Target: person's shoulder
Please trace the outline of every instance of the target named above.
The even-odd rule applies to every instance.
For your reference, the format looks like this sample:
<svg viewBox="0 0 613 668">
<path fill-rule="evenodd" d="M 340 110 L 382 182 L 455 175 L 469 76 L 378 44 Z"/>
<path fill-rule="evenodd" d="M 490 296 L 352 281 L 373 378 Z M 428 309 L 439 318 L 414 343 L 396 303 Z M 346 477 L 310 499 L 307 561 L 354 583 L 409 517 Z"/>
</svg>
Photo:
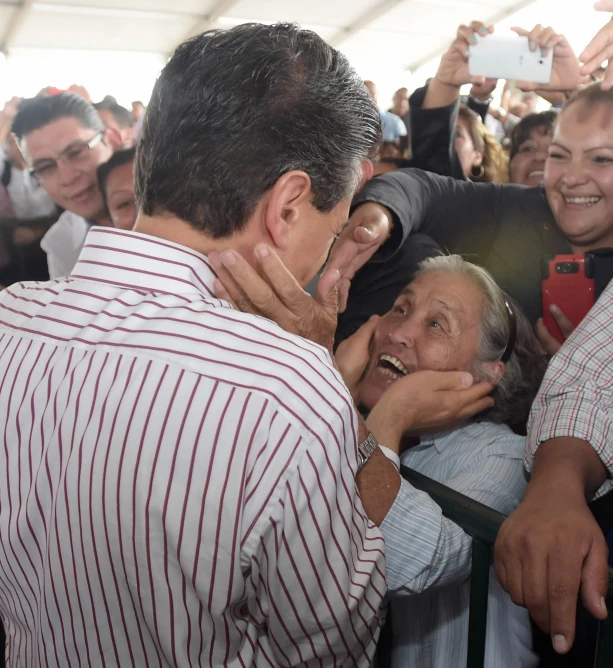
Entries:
<svg viewBox="0 0 613 668">
<path fill-rule="evenodd" d="M 525 445 L 525 437 L 515 434 L 508 425 L 484 421 L 469 424 L 461 428 L 462 437 L 466 443 L 473 443 L 473 451 L 476 456 L 502 456 L 514 459 L 522 459 Z"/>
<path fill-rule="evenodd" d="M 90 223 L 83 217 L 69 211 L 64 211 L 59 217 L 57 221 L 47 230 L 41 241 L 41 245 L 44 251 L 50 244 L 61 242 L 66 235 L 71 235 L 76 231 L 80 233 L 86 234 L 90 227 Z"/>
<path fill-rule="evenodd" d="M 219 302 L 200 298 L 188 306 L 172 302 L 171 309 L 165 309 L 165 316 L 185 321 L 180 331 L 171 333 L 172 339 L 186 337 L 187 354 L 180 360 L 189 370 L 259 393 L 263 393 L 274 403 L 284 407 L 289 414 L 331 422 L 339 417 L 344 421 L 352 408 L 351 397 L 327 350 L 318 344 L 283 330 L 279 325 L 265 318 L 240 312 Z M 190 341 L 199 341 L 195 347 Z"/>
</svg>

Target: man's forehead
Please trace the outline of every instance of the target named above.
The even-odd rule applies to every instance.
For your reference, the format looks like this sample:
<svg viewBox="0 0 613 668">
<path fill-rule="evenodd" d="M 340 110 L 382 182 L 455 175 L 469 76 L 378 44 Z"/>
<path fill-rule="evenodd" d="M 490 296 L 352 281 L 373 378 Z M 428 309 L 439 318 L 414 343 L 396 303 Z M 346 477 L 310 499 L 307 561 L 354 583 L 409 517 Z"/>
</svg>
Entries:
<svg viewBox="0 0 613 668">
<path fill-rule="evenodd" d="M 49 158 L 55 158 L 68 146 L 76 141 L 88 141 L 94 133 L 92 129 L 84 128 L 75 118 L 65 117 L 53 121 L 29 133 L 24 138 L 21 143 L 25 157 L 31 162 Z"/>
</svg>

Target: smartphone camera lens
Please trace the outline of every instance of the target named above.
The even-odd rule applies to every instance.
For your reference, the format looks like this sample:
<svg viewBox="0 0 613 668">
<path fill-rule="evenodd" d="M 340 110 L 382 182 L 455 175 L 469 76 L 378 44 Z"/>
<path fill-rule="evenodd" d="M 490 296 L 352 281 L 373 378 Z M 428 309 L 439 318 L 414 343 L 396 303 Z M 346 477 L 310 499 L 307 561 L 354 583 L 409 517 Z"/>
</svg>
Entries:
<svg viewBox="0 0 613 668">
<path fill-rule="evenodd" d="M 579 268 L 577 263 L 571 262 L 565 262 L 556 264 L 556 273 L 561 274 L 571 274 L 578 273 Z"/>
</svg>

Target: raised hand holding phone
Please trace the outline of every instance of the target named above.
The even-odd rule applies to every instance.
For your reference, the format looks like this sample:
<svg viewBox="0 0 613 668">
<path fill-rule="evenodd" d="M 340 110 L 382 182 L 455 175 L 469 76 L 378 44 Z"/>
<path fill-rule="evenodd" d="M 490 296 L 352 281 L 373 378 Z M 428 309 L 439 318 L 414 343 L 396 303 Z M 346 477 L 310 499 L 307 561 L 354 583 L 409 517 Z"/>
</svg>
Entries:
<svg viewBox="0 0 613 668">
<path fill-rule="evenodd" d="M 602 66 L 605 61 L 609 61 L 613 56 L 613 24 L 610 20 L 596 35 L 585 49 L 580 55 L 580 60 L 583 64 L 581 70 L 581 75 L 591 75 Z M 608 12 L 613 12 L 613 0 L 600 0 L 593 5 L 597 11 Z M 603 90 L 609 90 L 613 85 L 613 67 L 608 66 L 602 84 Z"/>
</svg>

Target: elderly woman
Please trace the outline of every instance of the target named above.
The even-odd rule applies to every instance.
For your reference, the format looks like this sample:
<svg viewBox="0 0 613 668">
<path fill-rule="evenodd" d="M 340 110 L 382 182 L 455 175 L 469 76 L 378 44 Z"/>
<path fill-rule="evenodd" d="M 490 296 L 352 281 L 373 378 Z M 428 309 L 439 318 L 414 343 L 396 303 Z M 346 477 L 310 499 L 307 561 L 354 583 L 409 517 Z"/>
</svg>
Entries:
<svg viewBox="0 0 613 668">
<path fill-rule="evenodd" d="M 391 311 L 376 322 L 372 320 L 337 350 L 337 362 L 342 374 L 350 376 L 361 363 L 365 369 L 360 383 L 351 390 L 365 412 L 372 410 L 386 390 L 400 378 L 421 370 L 469 370 L 476 379 L 489 381 L 494 387 L 495 408 L 445 433 L 407 433 L 401 458 L 402 463 L 454 489 L 507 515 L 520 503 L 525 483 L 522 461 L 525 438 L 515 435 L 507 424 L 524 424 L 546 367 L 528 320 L 516 307 L 511 307 L 503 292 L 485 270 L 463 260 L 459 255 L 426 259 L 414 280 L 399 295 Z M 458 526 L 443 518 L 439 507 L 425 494 L 418 492 L 404 481 L 380 528 L 386 541 L 387 581 L 390 590 L 393 631 L 393 665 L 426 668 L 458 668 L 465 664 L 467 645 L 471 540 Z M 491 668 L 535 666 L 528 612 L 514 605 L 500 586 L 492 569 L 490 588 L 485 666 Z"/>
</svg>

